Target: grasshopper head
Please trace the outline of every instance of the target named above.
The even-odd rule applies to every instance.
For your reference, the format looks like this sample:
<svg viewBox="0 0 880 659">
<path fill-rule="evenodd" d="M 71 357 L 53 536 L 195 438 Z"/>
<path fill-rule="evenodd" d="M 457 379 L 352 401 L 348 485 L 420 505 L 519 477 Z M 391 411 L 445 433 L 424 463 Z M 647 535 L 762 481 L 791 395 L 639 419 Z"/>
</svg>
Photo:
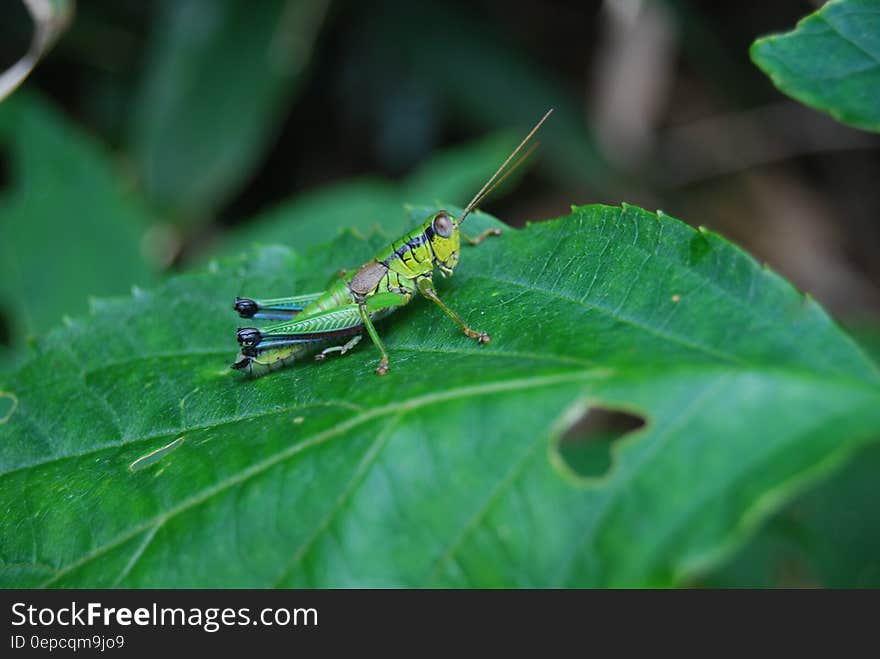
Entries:
<svg viewBox="0 0 880 659">
<path fill-rule="evenodd" d="M 459 222 L 452 214 L 442 209 L 430 217 L 425 225 L 425 233 L 429 240 L 432 249 L 434 262 L 444 277 L 451 275 L 458 262 L 460 246 Z"/>
</svg>

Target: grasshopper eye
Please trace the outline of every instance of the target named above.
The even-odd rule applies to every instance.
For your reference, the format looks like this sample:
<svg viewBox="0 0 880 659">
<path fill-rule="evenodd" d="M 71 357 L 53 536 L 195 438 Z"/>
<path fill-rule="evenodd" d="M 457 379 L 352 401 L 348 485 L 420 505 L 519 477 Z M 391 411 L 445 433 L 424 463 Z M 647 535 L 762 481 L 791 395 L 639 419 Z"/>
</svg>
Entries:
<svg viewBox="0 0 880 659">
<path fill-rule="evenodd" d="M 442 238 L 448 238 L 452 235 L 453 224 L 449 215 L 442 211 L 436 215 L 432 223 L 433 231 Z"/>
</svg>

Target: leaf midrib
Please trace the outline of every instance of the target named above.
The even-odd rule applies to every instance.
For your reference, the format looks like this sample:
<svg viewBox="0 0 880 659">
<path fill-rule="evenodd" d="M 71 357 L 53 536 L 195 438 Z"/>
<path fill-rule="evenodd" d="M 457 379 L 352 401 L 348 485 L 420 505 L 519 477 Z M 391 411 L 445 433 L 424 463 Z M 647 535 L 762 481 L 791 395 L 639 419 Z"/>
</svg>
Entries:
<svg viewBox="0 0 880 659">
<path fill-rule="evenodd" d="M 266 471 L 272 467 L 309 449 L 322 444 L 362 424 L 387 414 L 404 413 L 424 406 L 467 397 L 550 386 L 566 383 L 584 382 L 596 377 L 601 377 L 601 372 L 579 371 L 578 372 L 491 382 L 486 384 L 459 387 L 415 397 L 399 402 L 375 408 L 349 418 L 230 476 L 162 513 L 130 529 L 84 555 L 80 559 L 69 564 L 38 586 L 42 588 L 49 587 L 67 574 L 152 527 L 164 524 L 170 519 L 209 500 L 224 491 Z M 275 414 L 285 410 L 274 410 Z"/>
<path fill-rule="evenodd" d="M 835 33 L 844 41 L 850 44 L 857 50 L 865 55 L 878 66 L 880 66 L 880 57 L 876 54 L 868 50 L 848 36 L 844 34 L 838 26 L 830 21 L 826 12 L 825 8 L 816 12 L 815 16 Z M 867 15 L 875 15 L 880 12 L 858 11 L 846 12 L 850 16 L 858 16 L 862 14 Z"/>
<path fill-rule="evenodd" d="M 276 408 L 244 415 L 213 420 L 208 423 L 163 430 L 158 432 L 131 438 L 121 436 L 118 440 L 84 451 L 52 456 L 46 459 L 28 462 L 0 473 L 0 478 L 28 469 L 42 466 L 65 460 L 84 457 L 114 449 L 136 445 L 143 442 L 195 431 L 204 430 L 281 413 L 321 406 L 327 407 L 338 406 L 361 411 L 362 407 L 347 401 L 329 399 L 322 401 L 315 401 L 282 408 Z M 516 351 L 505 352 L 477 348 L 472 350 L 439 348 L 434 349 L 411 345 L 390 343 L 389 341 L 388 346 L 396 350 L 407 350 L 418 353 L 435 354 L 458 354 L 481 357 L 497 357 L 515 359 L 533 359 L 570 366 L 577 366 L 597 372 L 609 372 L 598 364 L 563 355 L 544 354 Z M 145 357 L 137 357 L 126 360 L 121 360 L 115 365 L 123 365 L 130 362 L 164 358 L 164 355 Z M 16 412 L 30 418 L 25 407 Z M 213 354 L 226 354 L 229 350 L 223 350 Z M 100 398 L 86 383 L 85 387 Z M 238 377 L 231 373 L 230 377 Z"/>
<path fill-rule="evenodd" d="M 330 399 L 321 401 L 314 401 L 281 408 L 274 408 L 238 416 L 215 419 L 207 423 L 164 430 L 134 438 L 112 442 L 84 451 L 53 456 L 43 460 L 37 460 L 22 464 L 0 473 L 0 479 L 18 472 L 62 461 L 94 455 L 105 451 L 132 446 L 148 441 L 224 426 L 239 422 L 316 407 L 344 407 L 350 409 L 363 409 L 349 401 Z M 394 349 L 433 354 L 455 353 L 463 355 L 541 359 L 562 365 L 582 366 L 595 374 L 615 374 L 627 379 L 634 376 L 632 367 L 609 368 L 600 364 L 563 356 L 545 354 L 541 355 L 515 351 L 509 352 L 489 351 L 482 348 L 449 350 L 443 348 L 431 349 L 405 344 L 396 344 L 389 342 L 388 346 Z M 744 364 L 733 373 L 750 372 L 768 376 L 779 375 L 807 382 L 816 382 L 821 385 L 830 384 L 847 387 L 859 391 L 880 392 L 880 386 L 859 379 L 845 378 L 837 374 L 832 377 L 809 370 L 788 366 L 758 365 Z M 700 363 L 676 368 L 676 372 L 683 376 L 715 370 L 716 366 L 709 363 Z M 643 379 L 647 376 L 653 376 L 658 373 L 652 370 L 634 373 Z M 26 409 L 19 404 L 16 414 L 26 413 Z M 658 372 L 668 374 L 668 367 Z"/>
</svg>

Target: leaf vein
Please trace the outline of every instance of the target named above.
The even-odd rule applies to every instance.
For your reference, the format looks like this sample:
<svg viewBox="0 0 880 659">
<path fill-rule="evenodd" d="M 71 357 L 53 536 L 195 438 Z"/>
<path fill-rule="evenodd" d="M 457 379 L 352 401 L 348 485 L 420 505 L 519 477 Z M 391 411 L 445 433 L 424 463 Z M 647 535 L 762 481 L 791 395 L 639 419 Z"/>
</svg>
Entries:
<svg viewBox="0 0 880 659">
<path fill-rule="evenodd" d="M 337 424 L 224 479 L 199 493 L 186 499 L 159 515 L 120 534 L 103 545 L 94 548 L 83 556 L 58 570 L 54 576 L 39 587 L 49 587 L 70 572 L 126 542 L 131 538 L 157 524 L 163 523 L 207 501 L 232 487 L 248 481 L 272 467 L 305 451 L 322 444 L 362 424 L 389 414 L 406 411 L 439 402 L 477 395 L 484 395 L 588 380 L 597 374 L 590 372 L 575 372 L 549 376 L 527 377 L 514 380 L 496 381 L 478 385 L 462 386 L 415 397 L 366 411 Z"/>
</svg>

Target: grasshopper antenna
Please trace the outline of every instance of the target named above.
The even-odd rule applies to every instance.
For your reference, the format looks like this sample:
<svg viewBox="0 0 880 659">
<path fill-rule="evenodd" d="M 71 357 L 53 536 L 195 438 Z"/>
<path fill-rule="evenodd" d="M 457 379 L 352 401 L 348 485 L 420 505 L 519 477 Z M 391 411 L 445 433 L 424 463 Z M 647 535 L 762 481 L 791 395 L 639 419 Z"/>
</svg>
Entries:
<svg viewBox="0 0 880 659">
<path fill-rule="evenodd" d="M 511 161 L 515 158 L 536 133 L 554 110 L 551 107 L 545 114 L 535 125 L 532 129 L 495 172 L 487 181 L 465 208 L 458 222 L 459 225 L 463 223 L 469 213 L 473 211 L 482 201 L 491 192 L 513 171 L 527 158 L 538 144 L 533 145 L 527 152 L 514 163 L 512 167 L 505 172 L 505 169 Z"/>
</svg>

